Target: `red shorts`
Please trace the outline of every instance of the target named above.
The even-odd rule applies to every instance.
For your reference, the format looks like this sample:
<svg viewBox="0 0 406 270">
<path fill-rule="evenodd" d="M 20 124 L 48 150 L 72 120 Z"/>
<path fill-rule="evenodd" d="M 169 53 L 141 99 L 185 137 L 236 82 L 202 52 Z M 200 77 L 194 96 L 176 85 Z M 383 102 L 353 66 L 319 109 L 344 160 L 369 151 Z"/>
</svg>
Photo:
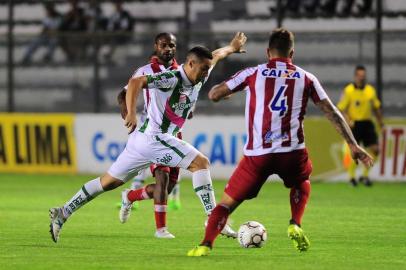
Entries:
<svg viewBox="0 0 406 270">
<path fill-rule="evenodd" d="M 259 192 L 262 186 L 270 175 L 275 174 L 282 178 L 285 186 L 289 188 L 300 185 L 303 181 L 308 180 L 312 170 L 312 164 L 306 149 L 303 149 L 285 153 L 272 153 L 259 156 L 246 156 L 241 160 L 225 188 L 225 193 L 237 201 L 255 198 Z"/>
<path fill-rule="evenodd" d="M 178 181 L 180 169 L 178 168 L 173 168 L 166 166 L 156 164 L 152 164 L 150 167 L 150 170 L 154 178 L 155 176 L 155 171 L 158 169 L 169 174 L 169 181 L 177 183 L 176 182 Z M 177 134 L 177 138 L 182 139 L 182 133 L 180 132 L 178 133 Z"/>
</svg>

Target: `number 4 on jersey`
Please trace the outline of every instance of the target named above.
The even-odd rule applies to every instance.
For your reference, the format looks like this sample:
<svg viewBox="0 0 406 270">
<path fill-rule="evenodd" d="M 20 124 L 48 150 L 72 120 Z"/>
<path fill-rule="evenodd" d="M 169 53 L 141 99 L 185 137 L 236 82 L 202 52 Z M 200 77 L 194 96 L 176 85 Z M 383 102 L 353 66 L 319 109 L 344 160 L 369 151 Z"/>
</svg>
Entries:
<svg viewBox="0 0 406 270">
<path fill-rule="evenodd" d="M 286 88 L 287 90 L 287 85 L 282 85 L 279 89 L 275 97 L 271 100 L 270 105 L 270 110 L 274 112 L 279 112 L 279 116 L 282 117 L 284 116 L 288 109 L 287 103 L 287 99 L 285 95 L 284 95 Z"/>
</svg>

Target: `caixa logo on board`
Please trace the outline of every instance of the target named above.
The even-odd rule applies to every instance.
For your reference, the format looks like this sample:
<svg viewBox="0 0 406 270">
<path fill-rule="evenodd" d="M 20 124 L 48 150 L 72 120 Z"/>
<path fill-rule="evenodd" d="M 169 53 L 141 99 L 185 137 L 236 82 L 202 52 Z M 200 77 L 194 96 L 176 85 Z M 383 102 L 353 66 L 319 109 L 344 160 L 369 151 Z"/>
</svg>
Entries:
<svg viewBox="0 0 406 270">
<path fill-rule="evenodd" d="M 92 151 L 95 158 L 99 161 L 115 161 L 120 154 L 124 149 L 126 144 L 125 142 L 110 140 L 106 138 L 104 133 L 102 132 L 96 132 L 92 139 Z"/>
<path fill-rule="evenodd" d="M 242 155 L 242 150 L 246 140 L 246 135 L 234 133 L 229 134 L 217 133 L 213 134 L 203 133 L 198 133 L 190 139 L 186 136 L 185 141 L 189 142 L 197 149 L 206 155 L 212 164 L 223 165 L 236 165 L 239 161 Z M 120 153 L 124 150 L 126 143 L 124 142 L 107 138 L 103 132 L 96 132 L 93 137 L 91 142 L 93 155 L 95 159 L 101 162 L 107 161 L 112 162 L 116 160 Z"/>
<path fill-rule="evenodd" d="M 230 133 L 232 134 L 214 133 L 216 134 L 199 133 L 194 137 L 193 142 L 194 147 L 205 154 L 209 159 L 211 164 L 232 165 L 236 165 L 239 161 L 242 155 L 243 146 L 246 141 L 246 135 L 244 134 Z"/>
</svg>

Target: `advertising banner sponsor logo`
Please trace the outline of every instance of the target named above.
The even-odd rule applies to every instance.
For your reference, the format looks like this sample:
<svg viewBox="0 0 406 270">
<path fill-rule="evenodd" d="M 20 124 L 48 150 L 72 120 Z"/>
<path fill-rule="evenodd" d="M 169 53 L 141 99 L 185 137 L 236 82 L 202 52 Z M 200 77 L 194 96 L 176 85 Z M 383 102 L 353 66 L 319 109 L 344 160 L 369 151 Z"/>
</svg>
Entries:
<svg viewBox="0 0 406 270">
<path fill-rule="evenodd" d="M 388 179 L 392 178 L 397 179 L 402 179 L 406 180 L 406 126 L 397 126 L 389 126 L 384 129 L 382 133 L 381 146 L 381 159 L 379 163 L 379 169 L 377 172 L 377 177 Z"/>
<path fill-rule="evenodd" d="M 398 124 L 389 124 L 381 131 L 380 138 L 380 155 L 370 172 L 370 178 L 374 180 L 385 181 L 399 181 L 406 180 L 406 125 Z M 340 151 L 344 148 L 337 143 L 332 145 L 331 150 L 331 154 L 336 156 L 335 160 L 337 160 L 336 165 L 336 169 L 325 174 L 327 179 L 334 180 L 343 180 L 348 179 L 347 173 L 342 170 L 343 166 L 339 161 L 342 154 Z M 362 167 L 360 164 L 357 173 L 360 176 Z"/>
<path fill-rule="evenodd" d="M 110 165 L 114 162 L 125 147 L 128 136 L 127 131 L 119 114 L 78 114 L 76 118 L 75 125 L 76 137 L 78 156 L 78 171 L 86 173 L 101 173 L 106 172 Z"/>
<path fill-rule="evenodd" d="M 246 137 L 244 127 L 244 121 L 243 117 L 227 117 L 225 122 L 223 117 L 209 117 L 199 116 L 187 122 L 185 131 L 183 133 L 184 140 L 193 145 L 202 152 L 209 158 L 212 165 L 212 176 L 216 178 L 228 178 L 237 164 L 242 155 L 242 151 Z M 115 160 L 124 148 L 128 137 L 127 130 L 123 125 L 123 121 L 118 114 L 78 114 L 76 120 L 75 129 L 77 134 L 78 168 L 80 172 L 93 173 L 101 173 L 106 171 Z"/>
<path fill-rule="evenodd" d="M 245 124 L 244 117 L 240 116 L 229 116 L 225 117 L 219 116 L 215 117 L 201 116 L 197 116 L 185 123 L 185 128 L 182 133 L 184 140 L 191 144 L 209 158 L 211 165 L 211 174 L 213 178 L 219 178 L 228 179 L 237 165 L 243 154 L 243 149 L 246 139 Z"/>
<path fill-rule="evenodd" d="M 76 172 L 76 148 L 73 131 L 74 114 L 16 114 L 0 113 L 0 172 L 30 172 L 53 173 L 72 173 Z"/>
<path fill-rule="evenodd" d="M 244 116 L 198 116 L 186 122 L 183 134 L 184 140 L 191 144 L 208 157 L 211 163 L 211 174 L 214 179 L 229 179 L 236 166 L 243 155 L 243 147 L 246 140 Z M 79 114 L 76 118 L 75 124 L 78 159 L 78 171 L 85 173 L 103 173 L 108 169 L 124 148 L 128 137 L 127 130 L 123 125 L 123 121 L 118 114 Z M 305 129 L 306 145 L 313 163 L 313 170 L 312 179 L 327 181 L 344 181 L 348 179 L 343 166 L 343 141 L 333 127 L 326 119 L 319 117 L 308 117 L 305 121 Z M 395 122 L 388 120 L 388 124 L 381 138 L 381 152 L 386 154 L 378 159 L 371 171 L 371 178 L 375 180 L 405 180 L 405 173 L 406 121 L 400 120 Z M 280 134 L 270 134 L 268 138 L 272 139 Z M 182 174 L 189 176 L 190 174 L 182 170 Z M 271 178 L 279 178 L 275 176 Z"/>
</svg>

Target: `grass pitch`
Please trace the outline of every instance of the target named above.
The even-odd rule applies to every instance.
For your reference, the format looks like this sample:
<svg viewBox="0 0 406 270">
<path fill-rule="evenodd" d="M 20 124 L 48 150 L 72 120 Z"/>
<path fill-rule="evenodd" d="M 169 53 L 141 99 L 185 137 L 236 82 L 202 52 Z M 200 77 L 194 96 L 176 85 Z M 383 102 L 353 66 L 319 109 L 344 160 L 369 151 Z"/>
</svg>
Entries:
<svg viewBox="0 0 406 270">
<path fill-rule="evenodd" d="M 218 238 L 210 257 L 196 258 L 185 257 L 186 252 L 200 241 L 204 232 L 203 223 L 205 218 L 200 203 L 193 192 L 191 181 L 183 181 L 181 186 L 182 210 L 168 213 L 168 226 L 177 239 L 155 239 L 152 201 L 141 202 L 140 210 L 134 211 L 128 223 L 120 225 L 116 204 L 120 199 L 120 189 L 102 195 L 80 210 L 64 225 L 58 245 L 53 243 L 49 234 L 48 208 L 60 205 L 70 198 L 91 176 L 52 176 L 0 174 L 0 269 L 172 269 L 279 269 L 398 269 L 406 269 L 406 184 L 376 184 L 371 188 L 361 187 L 353 188 L 345 184 L 331 184 L 313 183 L 311 196 L 302 226 L 311 240 L 311 249 L 305 253 L 296 252 L 286 234 L 290 214 L 288 192 L 281 183 L 265 184 L 258 198 L 244 203 L 232 216 L 235 230 L 243 221 L 254 220 L 263 223 L 268 230 L 269 240 L 262 249 L 244 249 L 239 247 L 236 240 Z M 218 199 L 226 182 L 216 181 L 215 186 Z"/>
</svg>

